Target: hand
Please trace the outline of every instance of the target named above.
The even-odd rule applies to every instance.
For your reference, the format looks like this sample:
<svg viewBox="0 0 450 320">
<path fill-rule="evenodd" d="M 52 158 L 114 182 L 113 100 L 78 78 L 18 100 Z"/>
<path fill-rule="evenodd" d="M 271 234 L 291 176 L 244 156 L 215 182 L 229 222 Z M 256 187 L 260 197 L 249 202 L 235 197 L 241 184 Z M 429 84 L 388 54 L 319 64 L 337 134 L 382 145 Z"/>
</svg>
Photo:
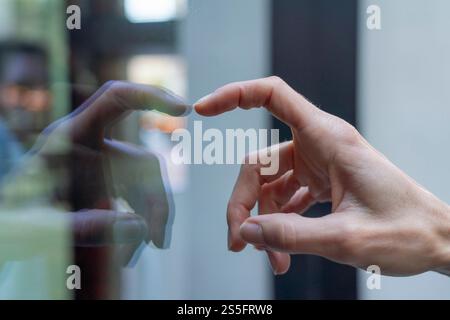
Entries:
<svg viewBox="0 0 450 320">
<path fill-rule="evenodd" d="M 162 248 L 168 244 L 167 229 L 171 227 L 171 200 L 161 175 L 161 170 L 157 156 L 150 153 L 136 146 L 107 138 L 108 130 L 119 120 L 134 110 L 157 110 L 175 116 L 182 116 L 190 109 L 181 99 L 159 88 L 122 82 L 111 82 L 106 84 L 85 103 L 71 114 L 52 125 L 44 131 L 33 151 L 34 155 L 44 158 L 52 169 L 72 177 L 71 185 L 64 187 L 64 179 L 58 179 L 57 193 L 64 199 L 70 199 L 78 212 L 73 213 L 73 226 L 76 246 L 101 246 L 107 244 L 130 244 L 128 256 L 132 255 L 141 241 L 152 242 L 158 247 Z M 120 212 L 129 208 L 116 209 L 112 198 L 124 200 L 137 214 Z M 68 147 L 64 150 L 63 140 L 68 140 Z"/>
<path fill-rule="evenodd" d="M 368 144 L 355 128 L 343 120 L 320 110 L 277 77 L 263 79 L 226 85 L 195 104 L 196 112 L 205 116 L 215 116 L 239 106 L 244 109 L 263 106 L 292 129 L 293 141 L 278 145 L 280 161 L 279 171 L 275 175 L 265 176 L 260 174 L 261 165 L 244 163 L 229 202 L 227 212 L 229 231 L 229 248 L 233 251 L 241 251 L 247 243 L 266 250 L 275 274 L 286 273 L 290 264 L 290 254 L 312 254 L 322 256 L 337 262 L 363 268 L 378 264 L 383 274 L 396 275 L 411 275 L 450 266 L 450 208 L 425 190 Z M 300 215 L 317 202 L 332 202 L 332 214 L 319 218 L 307 218 Z M 259 203 L 259 216 L 250 217 L 250 210 Z"/>
</svg>

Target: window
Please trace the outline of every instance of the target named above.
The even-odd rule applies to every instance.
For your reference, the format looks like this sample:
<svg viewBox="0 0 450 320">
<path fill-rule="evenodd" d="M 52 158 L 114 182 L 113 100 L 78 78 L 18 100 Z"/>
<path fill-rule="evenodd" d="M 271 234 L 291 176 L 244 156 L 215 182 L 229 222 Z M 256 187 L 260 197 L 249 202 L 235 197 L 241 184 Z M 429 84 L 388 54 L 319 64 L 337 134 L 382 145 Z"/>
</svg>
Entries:
<svg viewBox="0 0 450 320">
<path fill-rule="evenodd" d="M 142 23 L 161 22 L 173 20 L 184 14 L 186 7 L 186 0 L 145 0 L 147 1 L 139 0 L 125 0 L 125 10 L 126 16 L 131 23 Z"/>
</svg>

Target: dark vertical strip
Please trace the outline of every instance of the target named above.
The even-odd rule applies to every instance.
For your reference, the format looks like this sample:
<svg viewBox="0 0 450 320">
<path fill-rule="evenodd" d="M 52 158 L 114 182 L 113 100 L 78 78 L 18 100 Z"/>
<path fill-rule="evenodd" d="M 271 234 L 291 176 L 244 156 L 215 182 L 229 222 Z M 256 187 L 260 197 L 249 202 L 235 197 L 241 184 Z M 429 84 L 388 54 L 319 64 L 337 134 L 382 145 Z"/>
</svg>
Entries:
<svg viewBox="0 0 450 320">
<path fill-rule="evenodd" d="M 321 108 L 354 124 L 356 119 L 357 17 L 357 0 L 273 0 L 272 23 L 273 46 L 272 61 L 273 73 L 284 79 L 293 87 Z M 279 299 L 357 299 L 356 270 L 350 267 L 340 265 L 319 257 L 302 255 L 293 257 L 292 266 L 288 274 L 275 278 L 275 297 Z M 276 119 L 273 119 L 273 127 L 281 129 L 280 134 L 282 140 L 287 140 L 291 138 L 290 130 Z M 321 205 L 313 208 L 306 214 L 310 216 L 319 216 L 330 212 L 330 205 Z"/>
</svg>

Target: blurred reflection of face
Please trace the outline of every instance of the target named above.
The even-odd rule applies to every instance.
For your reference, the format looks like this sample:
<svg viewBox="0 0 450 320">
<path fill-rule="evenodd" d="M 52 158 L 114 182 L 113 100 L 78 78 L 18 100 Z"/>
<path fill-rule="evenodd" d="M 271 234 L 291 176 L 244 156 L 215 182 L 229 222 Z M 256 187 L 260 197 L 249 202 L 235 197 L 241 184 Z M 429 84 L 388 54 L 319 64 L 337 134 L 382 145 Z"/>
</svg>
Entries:
<svg viewBox="0 0 450 320">
<path fill-rule="evenodd" d="M 0 97 L 0 106 L 5 110 L 23 109 L 30 112 L 40 112 L 45 111 L 50 108 L 51 101 L 50 92 L 46 89 L 47 83 L 47 66 L 44 58 L 36 54 L 18 52 L 9 54 L 3 61 L 3 72 L 1 76 Z"/>
</svg>

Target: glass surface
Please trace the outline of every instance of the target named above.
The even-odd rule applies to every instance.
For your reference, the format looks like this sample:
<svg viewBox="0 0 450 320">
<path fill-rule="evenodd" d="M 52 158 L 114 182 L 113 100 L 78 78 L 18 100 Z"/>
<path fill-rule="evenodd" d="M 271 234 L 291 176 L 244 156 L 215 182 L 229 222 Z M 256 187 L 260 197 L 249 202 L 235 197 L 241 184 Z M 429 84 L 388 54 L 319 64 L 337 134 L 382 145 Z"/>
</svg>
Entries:
<svg viewBox="0 0 450 320">
<path fill-rule="evenodd" d="M 193 103 L 203 96 L 230 82 L 271 76 L 274 60 L 284 69 L 290 69 L 271 55 L 276 41 L 271 35 L 273 8 L 270 0 L 0 0 L 0 299 L 266 299 L 274 297 L 273 276 L 264 253 L 250 248 L 237 255 L 228 251 L 226 217 L 227 203 L 240 168 L 240 162 L 211 165 L 193 156 L 197 149 L 203 156 L 213 139 L 204 135 L 210 128 L 221 135 L 230 129 L 270 130 L 274 122 L 266 110 L 237 110 L 215 118 L 204 118 L 190 111 Z M 357 66 L 357 125 L 367 140 L 443 200 L 449 203 L 450 159 L 449 93 L 450 79 L 449 0 L 379 0 L 382 27 L 367 21 L 367 9 L 372 1 L 360 0 L 358 4 L 358 42 L 355 54 Z M 449 285 L 436 273 L 405 279 L 384 279 L 386 291 L 371 291 L 366 288 L 366 272 L 360 271 L 358 298 L 449 298 Z M 181 132 L 192 134 L 192 160 L 189 164 L 173 161 Z M 309 36 L 300 30 L 291 41 L 298 42 Z M 339 10 L 338 1 L 329 1 L 327 10 Z M 421 154 L 434 154 L 432 164 Z M 339 39 L 329 39 L 333 46 L 340 46 Z M 286 21 L 296 31 L 296 21 Z M 256 151 L 249 145 L 245 152 Z M 290 282 L 282 289 L 289 291 Z"/>
</svg>

